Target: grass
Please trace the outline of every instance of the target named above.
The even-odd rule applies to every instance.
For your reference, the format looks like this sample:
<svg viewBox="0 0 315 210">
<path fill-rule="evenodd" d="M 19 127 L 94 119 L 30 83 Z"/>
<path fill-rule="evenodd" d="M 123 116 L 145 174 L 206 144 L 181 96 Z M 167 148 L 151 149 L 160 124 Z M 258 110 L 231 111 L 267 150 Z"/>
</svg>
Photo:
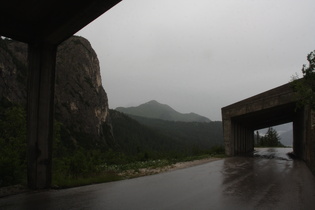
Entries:
<svg viewBox="0 0 315 210">
<path fill-rule="evenodd" d="M 174 164 L 180 162 L 185 162 L 204 159 L 209 158 L 225 158 L 225 154 L 219 153 L 217 154 L 209 154 L 193 156 L 177 159 L 163 159 L 155 160 L 141 161 L 133 162 L 125 164 L 104 164 L 98 166 L 98 173 L 93 173 L 75 177 L 71 176 L 65 176 L 61 174 L 53 174 L 53 182 L 52 184 L 53 188 L 67 188 L 87 185 L 92 184 L 109 182 L 121 180 L 143 176 L 149 174 L 139 173 L 143 169 L 154 169 L 170 167 Z"/>
</svg>

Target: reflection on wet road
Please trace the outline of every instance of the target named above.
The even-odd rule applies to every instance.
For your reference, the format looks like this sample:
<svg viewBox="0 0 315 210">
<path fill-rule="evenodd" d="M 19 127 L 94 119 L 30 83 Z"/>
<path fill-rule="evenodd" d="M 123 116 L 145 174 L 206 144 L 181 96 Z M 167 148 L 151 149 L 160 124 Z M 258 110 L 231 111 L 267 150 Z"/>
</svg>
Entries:
<svg viewBox="0 0 315 210">
<path fill-rule="evenodd" d="M 193 167 L 155 175 L 128 180 L 63 190 L 53 190 L 45 192 L 21 194 L 0 199 L 0 209 L 125 209 L 191 209 L 289 209 L 314 209 L 315 199 L 315 178 L 302 161 L 290 159 L 286 154 L 291 149 L 258 149 L 253 157 L 236 157 L 228 158 Z"/>
</svg>

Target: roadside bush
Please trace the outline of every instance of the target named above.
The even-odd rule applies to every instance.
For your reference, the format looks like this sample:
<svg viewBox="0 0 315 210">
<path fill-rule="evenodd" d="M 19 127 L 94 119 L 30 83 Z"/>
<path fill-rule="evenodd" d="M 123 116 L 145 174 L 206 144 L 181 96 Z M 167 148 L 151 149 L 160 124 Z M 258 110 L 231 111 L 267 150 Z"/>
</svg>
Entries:
<svg viewBox="0 0 315 210">
<path fill-rule="evenodd" d="M 26 178 L 26 119 L 25 121 L 26 116 L 25 112 L 23 108 L 18 106 L 10 106 L 5 109 L 1 106 L 0 113 L 0 170 L 0 187 L 17 184 L 23 182 L 25 182 Z"/>
</svg>

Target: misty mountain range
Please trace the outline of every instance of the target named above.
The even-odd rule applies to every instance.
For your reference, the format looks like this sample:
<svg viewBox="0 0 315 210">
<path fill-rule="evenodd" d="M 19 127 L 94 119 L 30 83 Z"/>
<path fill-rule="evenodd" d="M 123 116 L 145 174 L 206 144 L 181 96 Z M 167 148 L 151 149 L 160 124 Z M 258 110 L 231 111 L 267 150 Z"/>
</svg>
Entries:
<svg viewBox="0 0 315 210">
<path fill-rule="evenodd" d="M 160 131 L 167 128 L 170 124 L 166 122 L 164 124 L 163 121 L 183 122 L 208 122 L 206 123 L 213 122 L 206 117 L 193 113 L 183 114 L 175 110 L 168 105 L 159 103 L 155 99 L 148 102 L 135 107 L 117 107 L 115 110 L 126 114 L 140 123 L 150 127 L 158 127 Z M 291 146 L 293 143 L 293 133 L 291 124 L 285 124 L 274 127 L 277 131 L 281 139 L 281 143 L 286 146 Z M 220 122 L 216 122 L 216 125 L 219 130 L 222 131 L 222 126 Z M 267 131 L 267 129 L 263 129 L 259 131 L 263 136 Z M 162 121 L 157 121 L 161 119 Z M 220 124 L 220 126 L 217 124 L 218 123 Z"/>
<path fill-rule="evenodd" d="M 124 113 L 128 115 L 132 115 L 137 116 L 149 118 L 170 121 L 191 122 L 211 122 L 211 120 L 206 117 L 193 113 L 184 114 L 179 112 L 175 110 L 171 107 L 165 104 L 162 104 L 154 100 L 152 100 L 148 102 L 140 105 L 136 107 L 117 107 L 116 110 L 117 111 Z"/>
<path fill-rule="evenodd" d="M 153 100 L 135 107 L 131 107 L 127 108 L 119 107 L 111 112 L 111 116 L 116 140 L 122 145 L 126 145 L 125 141 L 126 137 L 122 133 L 123 130 L 128 130 L 128 139 L 132 139 L 133 144 L 128 145 L 129 149 L 135 150 L 135 142 L 138 142 L 136 148 L 141 146 L 146 144 L 139 141 L 145 142 L 150 145 L 157 144 L 153 147 L 158 148 L 164 145 L 166 148 L 177 148 L 178 151 L 184 148 L 185 151 L 194 150 L 208 150 L 215 146 L 223 145 L 223 138 L 222 123 L 218 121 L 213 121 L 203 116 L 194 113 L 184 114 L 180 113 L 169 106 Z M 139 122 L 139 126 L 135 122 Z M 140 125 L 146 126 L 142 128 Z M 168 145 L 166 146 L 165 139 Z M 123 121 L 129 121 L 127 123 Z M 146 148 L 147 151 L 150 148 Z"/>
</svg>

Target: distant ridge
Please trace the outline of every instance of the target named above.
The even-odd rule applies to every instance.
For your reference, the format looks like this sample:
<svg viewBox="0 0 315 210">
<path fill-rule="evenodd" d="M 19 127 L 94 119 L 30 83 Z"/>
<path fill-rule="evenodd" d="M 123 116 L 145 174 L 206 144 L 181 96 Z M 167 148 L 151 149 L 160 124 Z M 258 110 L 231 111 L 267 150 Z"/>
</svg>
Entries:
<svg viewBox="0 0 315 210">
<path fill-rule="evenodd" d="M 193 113 L 184 114 L 177 111 L 165 104 L 162 104 L 154 100 L 152 100 L 148 102 L 140 105 L 136 107 L 117 107 L 116 110 L 124 113 L 128 115 L 132 115 L 137 116 L 149 118 L 165 120 L 170 121 L 193 122 L 211 122 L 211 120 L 206 117 Z"/>
</svg>

